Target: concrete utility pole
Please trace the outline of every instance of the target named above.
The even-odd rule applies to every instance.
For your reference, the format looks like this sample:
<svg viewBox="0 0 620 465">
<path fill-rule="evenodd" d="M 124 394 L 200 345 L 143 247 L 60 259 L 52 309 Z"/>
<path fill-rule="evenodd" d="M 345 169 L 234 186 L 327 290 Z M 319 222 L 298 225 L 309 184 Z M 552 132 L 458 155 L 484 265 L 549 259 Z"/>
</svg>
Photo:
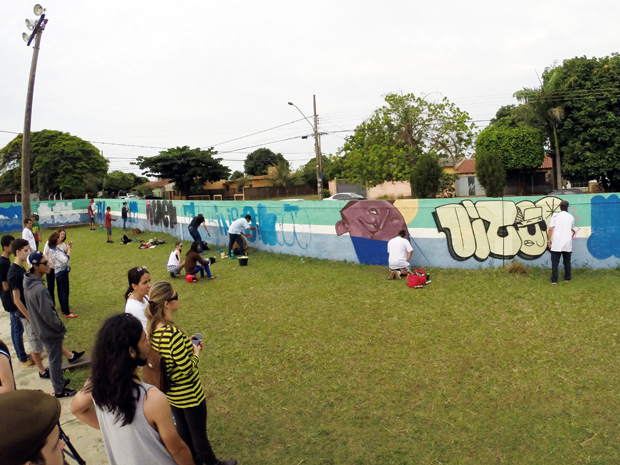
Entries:
<svg viewBox="0 0 620 465">
<path fill-rule="evenodd" d="M 292 102 L 288 102 L 289 105 L 294 106 L 312 127 L 315 141 L 315 153 L 316 157 L 317 177 L 317 186 L 318 200 L 322 200 L 322 163 L 320 143 L 320 134 L 318 131 L 318 118 L 316 110 L 316 98 L 314 94 L 313 96 L 314 121 L 313 125 L 303 112 Z"/>
<path fill-rule="evenodd" d="M 313 97 L 314 121 L 315 154 L 316 153 L 317 179 L 318 200 L 322 200 L 322 191 L 323 187 L 322 180 L 322 162 L 320 142 L 320 136 L 318 132 L 318 118 L 316 108 L 316 98 L 314 94 Z"/>
<path fill-rule="evenodd" d="M 22 151 L 21 182 L 22 204 L 22 219 L 29 218 L 31 214 L 30 199 L 30 137 L 32 106 L 36 71 L 38 56 L 42 33 L 48 21 L 45 17 L 44 10 L 38 3 L 34 8 L 34 14 L 41 17 L 35 23 L 27 18 L 26 23 L 27 27 L 32 30 L 32 34 L 23 33 L 22 36 L 28 47 L 34 38 L 35 42 L 32 60 L 28 86 L 24 124 Z"/>
</svg>

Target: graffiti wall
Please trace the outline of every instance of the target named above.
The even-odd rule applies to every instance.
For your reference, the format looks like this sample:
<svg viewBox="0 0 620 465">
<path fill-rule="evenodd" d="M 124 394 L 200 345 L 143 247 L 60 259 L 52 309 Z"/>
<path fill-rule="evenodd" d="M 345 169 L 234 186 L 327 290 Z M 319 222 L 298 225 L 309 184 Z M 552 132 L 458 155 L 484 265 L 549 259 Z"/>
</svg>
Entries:
<svg viewBox="0 0 620 465">
<path fill-rule="evenodd" d="M 552 215 L 558 211 L 562 198 L 570 202 L 569 212 L 574 216 L 577 231 L 573 241 L 573 261 L 575 265 L 599 268 L 620 266 L 620 198 L 615 194 L 601 195 L 574 195 L 561 198 L 550 196 L 494 199 L 486 198 L 416 200 L 324 201 L 300 201 L 208 202 L 198 201 L 140 200 L 128 202 L 129 216 L 127 227 L 167 233 L 185 240 L 191 240 L 187 227 L 192 218 L 202 212 L 211 236 L 202 228 L 198 229 L 205 241 L 223 247 L 228 245 L 227 231 L 231 222 L 248 214 L 252 216 L 252 225 L 258 225 L 248 240 L 251 247 L 274 252 L 376 265 L 387 266 L 387 242 L 402 229 L 406 230 L 414 251 L 411 264 L 422 267 L 463 268 L 496 267 L 513 260 L 543 267 L 550 267 L 550 257 L 547 247 L 547 234 Z M 34 202 L 31 209 L 38 213 L 43 227 L 87 222 L 87 199 L 52 202 Z M 21 230 L 21 208 L 19 204 L 0 204 L 0 232 Z M 96 222 L 102 225 L 106 207 L 110 206 L 113 215 L 119 217 L 123 201 L 110 199 L 96 201 Z"/>
</svg>

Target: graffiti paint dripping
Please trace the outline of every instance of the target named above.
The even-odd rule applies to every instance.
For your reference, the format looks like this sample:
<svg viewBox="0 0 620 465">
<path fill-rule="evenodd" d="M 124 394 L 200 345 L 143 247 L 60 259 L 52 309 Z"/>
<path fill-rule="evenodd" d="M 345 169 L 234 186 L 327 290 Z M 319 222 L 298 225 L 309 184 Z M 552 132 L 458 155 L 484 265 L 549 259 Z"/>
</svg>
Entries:
<svg viewBox="0 0 620 465">
<path fill-rule="evenodd" d="M 445 233 L 448 241 L 448 248 L 452 257 L 458 260 L 466 260 L 472 257 L 479 261 L 485 261 L 488 257 L 504 259 L 509 259 L 515 256 L 530 260 L 540 257 L 547 250 L 547 230 L 552 214 L 558 211 L 561 199 L 554 197 L 545 197 L 536 202 L 522 201 L 517 203 L 506 200 L 485 200 L 474 203 L 470 200 L 465 200 L 458 204 L 450 204 L 437 207 L 433 215 L 438 231 Z"/>
<path fill-rule="evenodd" d="M 174 228 L 177 224 L 177 216 L 176 209 L 171 200 L 157 200 L 153 202 L 146 200 L 146 213 L 147 219 L 151 225 L 162 225 L 166 228 Z"/>
<path fill-rule="evenodd" d="M 593 257 L 602 260 L 614 256 L 620 259 L 620 199 L 615 193 L 607 198 L 599 195 L 595 196 L 591 199 L 591 234 L 587 242 L 587 248 Z"/>
</svg>

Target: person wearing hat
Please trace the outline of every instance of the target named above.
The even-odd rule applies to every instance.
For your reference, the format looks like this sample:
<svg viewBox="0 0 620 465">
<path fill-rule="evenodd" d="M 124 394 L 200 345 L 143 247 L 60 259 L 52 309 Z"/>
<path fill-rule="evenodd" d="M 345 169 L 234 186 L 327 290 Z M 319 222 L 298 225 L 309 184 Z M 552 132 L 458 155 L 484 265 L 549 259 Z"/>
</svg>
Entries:
<svg viewBox="0 0 620 465">
<path fill-rule="evenodd" d="M 54 465 L 68 465 L 63 454 L 65 443 L 60 436 L 60 429 L 58 423 L 61 411 L 61 404 L 56 398 L 40 391 L 28 390 L 18 390 L 0 395 L 0 452 L 0 459 L 3 465 L 31 465 L 35 464 Z"/>
<path fill-rule="evenodd" d="M 170 407 L 166 395 L 152 385 L 139 381 L 137 368 L 147 364 L 147 357 L 150 350 L 150 342 L 140 321 L 131 313 L 120 313 L 108 318 L 102 325 L 97 335 L 92 356 L 91 375 L 80 392 L 73 398 L 70 411 L 79 419 L 88 425 L 101 430 L 106 452 L 112 465 L 164 464 L 195 465 L 190 449 L 181 438 L 175 428 Z"/>
<path fill-rule="evenodd" d="M 236 242 L 239 248 L 239 255 L 243 256 L 245 254 L 243 241 L 242 236 L 249 238 L 252 236 L 244 233 L 245 229 L 252 230 L 258 228 L 258 225 L 251 227 L 249 223 L 253 220 L 249 214 L 244 217 L 245 218 L 240 218 L 231 223 L 228 230 L 229 238 L 229 257 L 233 249 L 234 244 Z"/>
<path fill-rule="evenodd" d="M 70 380 L 64 378 L 62 370 L 63 342 L 66 332 L 66 327 L 59 317 L 43 280 L 43 276 L 51 271 L 48 261 L 41 252 L 35 251 L 28 256 L 32 267 L 24 278 L 24 293 L 32 327 L 39 340 L 43 343 L 47 352 L 49 361 L 49 372 L 55 396 L 59 398 L 73 396 L 78 391 L 67 388 Z M 75 363 L 85 352 L 65 351 L 70 363 Z"/>
<path fill-rule="evenodd" d="M 91 199 L 88 206 L 88 213 L 90 224 L 90 229 L 91 231 L 95 230 L 94 224 L 95 218 L 94 205 L 94 201 L 95 200 Z"/>
</svg>

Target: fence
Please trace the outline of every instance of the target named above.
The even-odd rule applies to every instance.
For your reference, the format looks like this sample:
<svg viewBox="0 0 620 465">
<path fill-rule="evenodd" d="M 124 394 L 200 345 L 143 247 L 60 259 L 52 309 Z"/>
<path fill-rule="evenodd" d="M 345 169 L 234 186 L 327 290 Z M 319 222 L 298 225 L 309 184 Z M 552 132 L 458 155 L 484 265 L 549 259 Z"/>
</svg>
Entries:
<svg viewBox="0 0 620 465">
<path fill-rule="evenodd" d="M 289 197 L 304 196 L 316 194 L 316 186 L 304 185 L 297 185 L 293 186 L 279 187 L 274 186 L 266 187 L 244 188 L 244 192 L 245 200 L 264 200 L 278 198 Z"/>
</svg>

